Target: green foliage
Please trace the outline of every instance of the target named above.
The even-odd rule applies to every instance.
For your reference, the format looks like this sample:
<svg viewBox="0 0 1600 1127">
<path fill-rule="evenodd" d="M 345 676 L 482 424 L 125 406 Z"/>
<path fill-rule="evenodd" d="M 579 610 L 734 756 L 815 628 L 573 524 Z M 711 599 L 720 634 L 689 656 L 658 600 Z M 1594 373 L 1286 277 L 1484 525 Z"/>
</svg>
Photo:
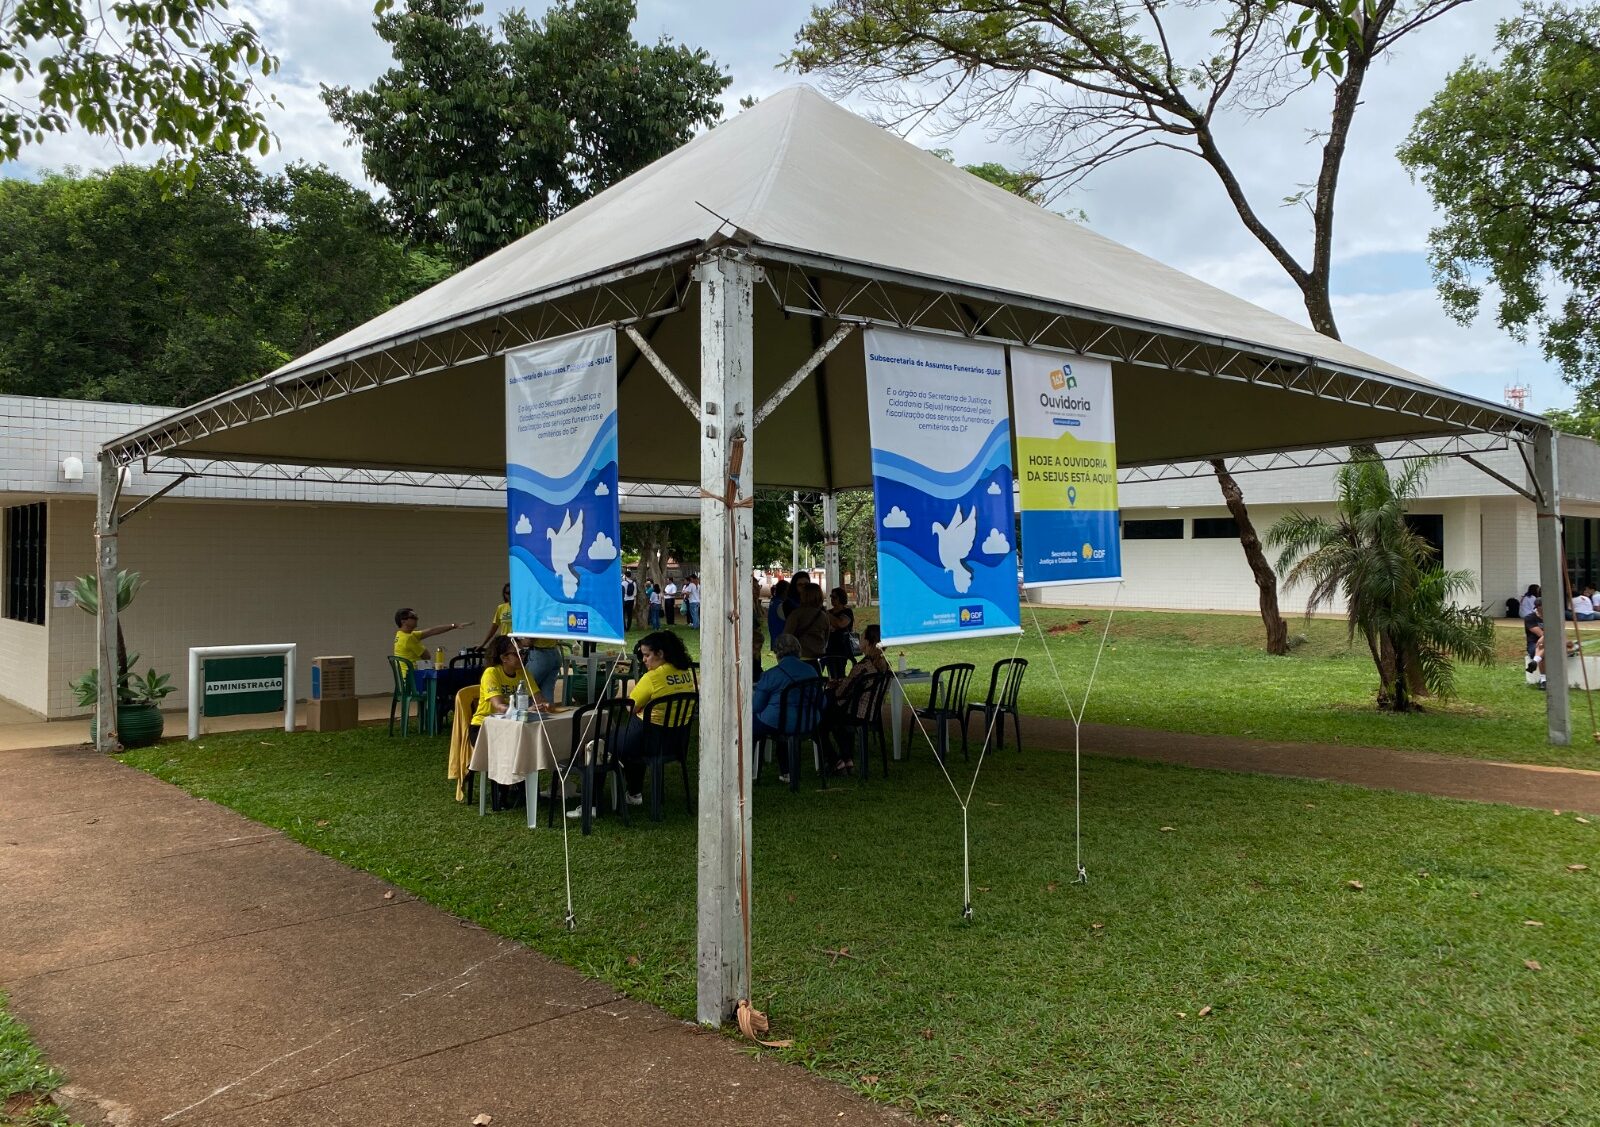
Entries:
<svg viewBox="0 0 1600 1127">
<path fill-rule="evenodd" d="M 1457 606 L 1455 600 L 1474 586 L 1469 571 L 1447 571 L 1437 564 L 1432 547 L 1405 523 L 1406 506 L 1419 494 L 1433 460 L 1420 459 L 1407 462 L 1396 479 L 1375 454 L 1358 451 L 1337 475 L 1337 518 L 1332 520 L 1298 510 L 1279 520 L 1269 532 L 1268 543 L 1280 550 L 1278 565 L 1288 584 L 1308 584 L 1308 616 L 1340 595 L 1345 600 L 1350 638 L 1360 635 L 1367 643 L 1380 677 L 1379 705 L 1403 712 L 1411 707 L 1412 684 L 1419 682 L 1431 693 L 1445 699 L 1455 691 L 1454 659 L 1488 664 L 1493 658 L 1493 625 L 1481 610 Z"/>
<path fill-rule="evenodd" d="M 1398 157 L 1424 181 L 1445 221 L 1430 234 L 1430 257 L 1444 307 L 1464 324 L 1477 316 L 1487 281 L 1498 288 L 1497 323 L 1519 340 L 1536 331 L 1544 353 L 1574 383 L 1593 388 L 1600 379 L 1600 181 L 1595 143 L 1600 134 L 1600 6 L 1530 6 L 1498 28 L 1499 62 L 1492 66 L 1469 57 L 1418 117 Z"/>
<path fill-rule="evenodd" d="M 1557 429 L 1563 432 L 1583 436 L 1600 442 L 1600 388 L 1592 385 L 1579 395 L 1571 409 L 1552 409 L 1544 412 L 1544 417 Z"/>
<path fill-rule="evenodd" d="M 1287 0 L 1264 0 L 1268 13 L 1291 7 L 1299 9 L 1285 36 L 1287 47 L 1300 52 L 1300 63 L 1315 78 L 1326 72 L 1337 78 L 1345 76 L 1347 60 L 1353 52 L 1366 52 L 1365 34 L 1368 27 L 1381 21 L 1380 0 L 1335 0 L 1331 2 L 1291 3 Z"/>
<path fill-rule="evenodd" d="M 156 169 L 124 166 L 83 176 L 51 174 L 36 182 L 0 179 L 0 346 L 0 392 L 182 406 L 263 374 L 303 351 L 350 329 L 443 276 L 448 268 L 439 257 L 400 248 L 367 196 L 325 169 L 295 164 L 279 176 L 263 176 L 242 158 L 203 158 L 191 183 L 174 185 Z"/>
<path fill-rule="evenodd" d="M 92 5 L 80 0 L 13 0 L 0 6 L 0 76 L 16 86 L 0 95 L 0 160 L 17 160 L 23 147 L 75 126 L 108 137 L 125 147 L 154 143 L 191 159 L 186 172 L 195 172 L 194 156 L 207 151 L 270 151 L 270 137 L 262 111 L 274 100 L 261 94 L 254 81 L 275 71 L 279 61 L 264 48 L 249 22 L 228 20 L 228 0 L 119 0 L 109 5 Z"/>
<path fill-rule="evenodd" d="M 99 606 L 98 577 L 96 573 L 75 577 L 72 593 L 74 604 L 80 609 L 91 615 L 98 615 Z M 143 584 L 141 573 L 135 571 L 119 570 L 116 577 L 117 589 L 117 610 L 120 614 L 130 606 Z"/>
<path fill-rule="evenodd" d="M 8 1012 L 7 997 L 0 992 L 0 1123 L 12 1127 L 70 1127 L 70 1118 L 48 1098 L 64 1082 L 61 1074 L 46 1064 L 25 1028 Z"/>
<path fill-rule="evenodd" d="M 697 126 L 713 124 L 722 114 L 718 96 L 730 81 L 705 52 L 662 41 L 650 47 L 636 42 L 629 31 L 636 14 L 633 0 L 559 0 L 539 20 L 512 9 L 493 28 L 477 21 L 485 7 L 474 0 L 408 0 L 403 9 L 382 5 L 375 25 L 397 64 L 366 89 L 324 88 L 323 96 L 335 120 L 350 129 L 369 175 L 387 189 L 389 212 L 411 240 L 444 246 L 457 262 L 475 262 L 686 142 Z"/>
</svg>

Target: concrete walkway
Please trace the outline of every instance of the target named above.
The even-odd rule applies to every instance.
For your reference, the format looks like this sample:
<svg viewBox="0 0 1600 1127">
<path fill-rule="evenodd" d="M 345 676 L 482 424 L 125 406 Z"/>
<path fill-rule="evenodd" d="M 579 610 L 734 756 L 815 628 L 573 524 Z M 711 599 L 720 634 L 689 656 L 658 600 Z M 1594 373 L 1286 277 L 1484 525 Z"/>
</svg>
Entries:
<svg viewBox="0 0 1600 1127">
<path fill-rule="evenodd" d="M 886 1124 L 906 1121 L 796 1067 L 751 1056 L 730 1040 L 631 1002 L 524 947 L 470 925 L 227 810 L 85 749 L 56 748 L 0 754 L 0 985 L 50 1061 L 71 1079 L 62 1099 L 76 1120 L 94 1125 L 467 1125 L 486 1113 L 497 1127 L 531 1124 Z"/>
</svg>

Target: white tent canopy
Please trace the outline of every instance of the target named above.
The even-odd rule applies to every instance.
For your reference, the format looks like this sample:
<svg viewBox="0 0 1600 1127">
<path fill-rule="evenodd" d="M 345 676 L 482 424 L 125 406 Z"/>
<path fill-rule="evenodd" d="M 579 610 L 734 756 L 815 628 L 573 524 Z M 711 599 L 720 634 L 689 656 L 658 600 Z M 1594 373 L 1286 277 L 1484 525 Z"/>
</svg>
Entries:
<svg viewBox="0 0 1600 1127">
<path fill-rule="evenodd" d="M 751 722 L 747 672 L 736 663 L 749 640 L 750 494 L 756 484 L 832 491 L 871 483 L 861 324 L 891 325 L 1102 356 L 1113 364 L 1119 465 L 1129 467 L 1391 440 L 1470 436 L 1530 446 L 1540 492 L 1542 583 L 1560 591 L 1555 472 L 1549 428 L 1538 418 L 1454 393 L 1153 261 L 976 178 L 845 111 L 805 86 L 775 95 L 489 258 L 271 375 L 146 426 L 103 447 L 105 468 L 151 459 L 185 465 L 219 459 L 484 475 L 504 472 L 503 353 L 533 342 L 605 325 L 619 328 L 620 475 L 627 482 L 695 483 L 701 488 L 702 674 L 700 681 L 699 1017 L 719 1023 L 748 992 L 749 780 L 739 781 Z M 102 471 L 98 526 L 102 589 L 115 582 L 118 473 Z M 1550 661 L 1550 737 L 1571 740 L 1559 646 Z M 115 604 L 102 603 L 99 634 L 102 669 L 115 662 Z M 113 679 L 106 679 L 99 707 L 102 744 L 115 743 Z"/>
<path fill-rule="evenodd" d="M 757 402 L 765 401 L 843 318 L 932 328 L 1109 356 L 1115 367 L 1119 462 L 1126 466 L 1423 435 L 1524 431 L 1537 421 L 1507 408 L 1463 397 L 1149 259 L 962 171 L 844 110 L 805 85 L 775 95 L 478 264 L 271 374 L 129 436 L 118 445 L 119 455 L 176 454 L 494 473 L 504 468 L 498 353 L 522 343 L 598 324 L 639 323 L 662 359 L 691 390 L 698 390 L 700 333 L 693 312 L 692 263 L 710 247 L 738 245 L 767 269 L 755 296 Z M 866 485 L 869 478 L 860 346 L 832 353 L 809 394 L 796 395 L 771 417 L 757 473 L 763 485 L 826 489 Z M 622 477 L 630 481 L 692 482 L 700 477 L 693 422 L 623 340 Z M 1263 387 L 1286 387 L 1292 395 L 1261 395 Z"/>
</svg>

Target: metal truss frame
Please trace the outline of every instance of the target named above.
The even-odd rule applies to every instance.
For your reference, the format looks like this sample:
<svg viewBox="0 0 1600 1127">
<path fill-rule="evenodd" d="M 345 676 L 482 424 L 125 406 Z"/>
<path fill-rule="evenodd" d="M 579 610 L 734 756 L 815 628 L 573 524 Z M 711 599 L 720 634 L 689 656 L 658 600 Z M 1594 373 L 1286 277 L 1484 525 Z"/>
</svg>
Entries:
<svg viewBox="0 0 1600 1127">
<path fill-rule="evenodd" d="M 103 455 L 119 466 L 164 455 L 186 444 L 235 427 L 499 355 L 544 340 L 604 326 L 621 327 L 670 315 L 681 308 L 691 284 L 687 269 L 696 255 L 681 249 L 635 265 L 416 331 L 403 338 L 355 351 L 308 368 L 294 369 L 245 385 L 146 426 L 102 447 Z"/>
<path fill-rule="evenodd" d="M 1482 400 L 1310 357 L 1176 328 L 1148 324 L 1111 314 L 926 279 L 800 252 L 758 246 L 756 251 L 766 267 L 766 284 L 777 303 L 788 313 L 985 339 L 1022 346 L 1055 349 L 1129 364 L 1260 386 L 1389 412 L 1437 423 L 1442 431 L 1496 434 L 1524 442 L 1546 423 L 1538 418 Z"/>
<path fill-rule="evenodd" d="M 1439 456 L 1460 456 L 1471 460 L 1472 455 L 1509 449 L 1521 444 L 1519 439 L 1503 435 L 1477 433 L 1471 434 L 1392 440 L 1376 443 L 1380 459 L 1386 461 Z M 1259 453 L 1224 459 L 1225 469 L 1233 475 L 1265 471 L 1342 465 L 1349 461 L 1349 446 L 1337 446 Z M 1214 472 L 1209 461 L 1185 462 L 1120 468 L 1118 476 L 1119 484 L 1152 482 L 1210 477 Z"/>
</svg>

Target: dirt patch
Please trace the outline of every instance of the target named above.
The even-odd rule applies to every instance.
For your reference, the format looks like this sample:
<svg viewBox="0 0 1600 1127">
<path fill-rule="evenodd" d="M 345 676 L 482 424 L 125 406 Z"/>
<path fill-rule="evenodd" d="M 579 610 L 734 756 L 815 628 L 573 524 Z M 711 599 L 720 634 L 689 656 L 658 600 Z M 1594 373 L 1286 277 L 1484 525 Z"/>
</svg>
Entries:
<svg viewBox="0 0 1600 1127">
<path fill-rule="evenodd" d="M 1048 628 L 1046 632 L 1051 635 L 1074 634 L 1082 633 L 1085 627 L 1092 625 L 1093 619 L 1080 619 L 1053 625 Z"/>
</svg>

